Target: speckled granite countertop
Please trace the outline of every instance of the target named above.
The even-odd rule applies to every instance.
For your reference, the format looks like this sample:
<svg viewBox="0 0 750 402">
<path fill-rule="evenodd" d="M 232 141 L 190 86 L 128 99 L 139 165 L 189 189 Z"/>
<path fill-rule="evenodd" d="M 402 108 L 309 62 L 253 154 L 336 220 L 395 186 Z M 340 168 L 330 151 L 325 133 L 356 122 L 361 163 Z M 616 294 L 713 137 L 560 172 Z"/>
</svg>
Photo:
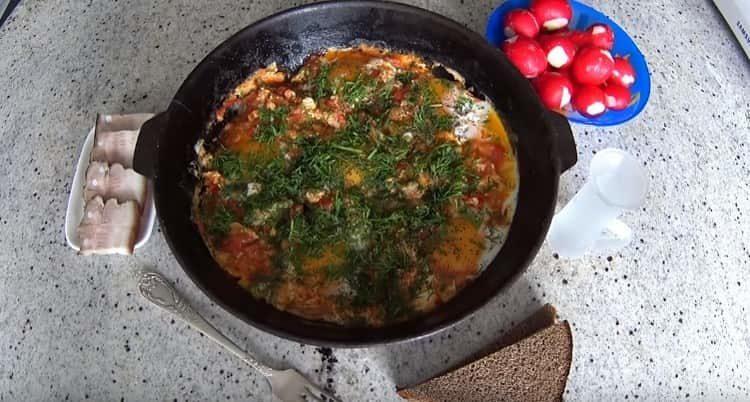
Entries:
<svg viewBox="0 0 750 402">
<path fill-rule="evenodd" d="M 568 400 L 750 400 L 750 172 L 750 65 L 709 0 L 671 2 L 590 0 L 634 35 L 652 68 L 654 89 L 650 105 L 637 120 L 614 130 L 574 126 L 581 162 L 562 178 L 560 201 L 567 201 L 579 187 L 593 152 L 608 146 L 625 148 L 643 160 L 653 184 L 644 210 L 624 217 L 637 228 L 635 244 L 618 254 L 572 262 L 556 260 L 545 246 L 529 270 L 512 288 L 458 326 L 417 342 L 369 349 L 335 350 L 330 358 L 313 347 L 283 340 L 251 328 L 210 303 L 189 281 L 172 258 L 158 227 L 149 243 L 133 257 L 82 258 L 66 247 L 63 232 L 64 213 L 75 157 L 96 112 L 158 111 L 165 106 L 183 79 L 202 56 L 234 32 L 262 16 L 299 3 L 295 1 L 128 1 L 100 2 L 24 0 L 0 32 L 0 235 L 0 401 L 33 400 L 269 400 L 267 386 L 249 368 L 191 329 L 145 303 L 136 294 L 129 272 L 142 265 L 158 266 L 223 331 L 270 362 L 291 364 L 321 383 L 329 382 L 346 401 L 395 401 L 394 384 L 424 378 L 476 350 L 546 301 L 554 304 L 573 327 L 575 341 L 574 362 L 566 393 Z M 440 12 L 480 31 L 497 0 L 419 0 L 412 3 Z"/>
</svg>

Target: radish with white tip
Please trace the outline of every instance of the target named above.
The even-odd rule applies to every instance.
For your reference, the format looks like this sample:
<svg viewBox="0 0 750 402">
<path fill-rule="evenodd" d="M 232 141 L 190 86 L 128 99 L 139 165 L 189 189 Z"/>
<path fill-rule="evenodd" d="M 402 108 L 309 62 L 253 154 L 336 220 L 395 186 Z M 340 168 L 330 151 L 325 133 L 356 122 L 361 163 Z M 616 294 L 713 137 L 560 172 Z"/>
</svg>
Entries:
<svg viewBox="0 0 750 402">
<path fill-rule="evenodd" d="M 604 92 L 599 87 L 592 85 L 584 85 L 577 88 L 573 96 L 572 104 L 575 110 L 587 117 L 595 117 L 601 115 L 606 111 L 605 98 Z"/>
<path fill-rule="evenodd" d="M 627 58 L 619 57 L 615 57 L 612 75 L 608 82 L 620 85 L 628 88 L 635 83 L 635 70 L 632 65 Z"/>
<path fill-rule="evenodd" d="M 507 38 L 518 36 L 529 38 L 534 38 L 539 34 L 540 28 L 539 24 L 534 16 L 530 11 L 523 9 L 516 9 L 509 12 L 506 16 L 504 22 L 504 33 Z"/>
<path fill-rule="evenodd" d="M 614 66 L 614 60 L 609 51 L 593 47 L 587 47 L 580 50 L 572 65 L 571 70 L 574 80 L 580 84 L 591 85 L 600 85 L 604 83 L 611 77 Z"/>
<path fill-rule="evenodd" d="M 576 54 L 576 45 L 567 37 L 563 35 L 545 35 L 540 38 L 539 42 L 546 54 L 547 61 L 553 68 L 562 68 L 571 64 Z"/>
<path fill-rule="evenodd" d="M 570 32 L 569 37 L 574 44 L 579 48 L 582 48 L 588 46 L 591 39 L 589 34 L 584 31 L 574 31 L 576 30 Z"/>
<path fill-rule="evenodd" d="M 530 10 L 534 15 L 541 26 L 547 31 L 554 31 L 568 26 L 573 14 L 569 1 L 565 0 L 533 0 L 530 7 Z"/>
<path fill-rule="evenodd" d="M 535 78 L 544 72 L 547 67 L 546 55 L 544 51 L 535 40 L 516 36 L 516 37 L 506 40 L 501 47 L 513 65 L 527 78 Z"/>
<path fill-rule="evenodd" d="M 615 39 L 614 32 L 610 26 L 600 23 L 596 23 L 587 28 L 586 32 L 588 35 L 588 43 L 589 45 L 603 49 L 610 50 L 613 48 Z"/>
<path fill-rule="evenodd" d="M 605 98 L 605 105 L 608 109 L 617 110 L 617 111 L 626 109 L 629 105 L 631 100 L 631 94 L 629 88 L 615 84 L 611 84 L 606 86 L 603 90 Z"/>
<path fill-rule="evenodd" d="M 534 80 L 533 84 L 543 103 L 548 108 L 554 110 L 560 110 L 569 105 L 573 94 L 573 85 L 571 81 L 562 74 L 555 72 L 546 72 Z"/>
</svg>

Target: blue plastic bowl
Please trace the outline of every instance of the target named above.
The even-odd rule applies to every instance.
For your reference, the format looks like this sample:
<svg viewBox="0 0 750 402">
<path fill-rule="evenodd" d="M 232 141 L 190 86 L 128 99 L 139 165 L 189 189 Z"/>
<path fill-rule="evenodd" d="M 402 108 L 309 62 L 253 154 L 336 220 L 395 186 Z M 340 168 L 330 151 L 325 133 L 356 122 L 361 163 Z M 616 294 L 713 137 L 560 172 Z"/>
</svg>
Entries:
<svg viewBox="0 0 750 402">
<path fill-rule="evenodd" d="M 594 118 L 590 118 L 570 110 L 565 116 L 572 122 L 598 126 L 611 126 L 625 123 L 639 114 L 644 108 L 649 100 L 651 87 L 650 75 L 645 58 L 629 35 L 618 25 L 602 13 L 586 5 L 576 1 L 571 1 L 573 12 L 573 19 L 569 26 L 573 29 L 582 30 L 595 23 L 605 23 L 613 29 L 615 36 L 615 41 L 612 53 L 616 56 L 628 56 L 636 74 L 636 81 L 630 88 L 634 98 L 633 104 L 623 111 L 615 111 L 609 110 L 603 114 Z M 503 28 L 503 22 L 506 14 L 513 9 L 530 7 L 530 0 L 507 0 L 492 12 L 489 18 L 486 30 L 486 38 L 491 44 L 498 46 L 506 39 Z"/>
</svg>

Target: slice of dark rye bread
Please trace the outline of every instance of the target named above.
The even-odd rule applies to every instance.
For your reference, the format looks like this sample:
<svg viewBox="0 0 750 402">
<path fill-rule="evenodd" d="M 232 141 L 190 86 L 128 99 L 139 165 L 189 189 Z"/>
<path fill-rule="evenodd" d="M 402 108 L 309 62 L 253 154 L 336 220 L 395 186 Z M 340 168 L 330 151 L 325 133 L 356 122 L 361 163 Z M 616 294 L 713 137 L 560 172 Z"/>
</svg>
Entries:
<svg viewBox="0 0 750 402">
<path fill-rule="evenodd" d="M 501 336 L 475 353 L 458 362 L 451 366 L 445 368 L 445 370 L 436 374 L 432 378 L 439 377 L 449 372 L 482 358 L 503 348 L 511 345 L 539 331 L 555 324 L 557 317 L 557 310 L 550 304 L 545 304 L 522 322 L 518 324 L 511 322 L 511 325 L 515 325 L 506 333 L 501 332 Z M 411 384 L 400 385 L 397 390 L 407 389 L 417 384 Z"/>
<path fill-rule="evenodd" d="M 506 401 L 561 401 L 563 396 L 572 360 L 572 336 L 568 322 L 555 323 L 555 310 L 551 305 L 546 305 L 510 331 L 497 342 L 482 351 L 468 364 L 413 387 L 399 391 L 399 395 L 411 402 Z"/>
</svg>

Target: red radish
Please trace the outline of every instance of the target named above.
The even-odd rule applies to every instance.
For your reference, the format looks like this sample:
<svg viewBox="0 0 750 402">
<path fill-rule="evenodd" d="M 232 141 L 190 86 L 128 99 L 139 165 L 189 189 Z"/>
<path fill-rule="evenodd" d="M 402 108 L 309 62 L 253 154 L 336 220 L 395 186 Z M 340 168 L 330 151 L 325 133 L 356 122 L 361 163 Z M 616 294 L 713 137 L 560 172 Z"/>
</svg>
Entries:
<svg viewBox="0 0 750 402">
<path fill-rule="evenodd" d="M 577 47 L 581 48 L 589 45 L 591 40 L 590 36 L 587 32 L 581 31 L 572 31 L 570 34 L 570 38 Z"/>
<path fill-rule="evenodd" d="M 504 32 L 507 38 L 518 36 L 529 38 L 535 38 L 538 34 L 540 30 L 539 24 L 533 14 L 527 10 L 523 9 L 516 9 L 511 11 L 506 15 L 504 23 Z"/>
<path fill-rule="evenodd" d="M 574 59 L 576 52 L 576 45 L 569 39 L 562 35 L 545 35 L 544 37 L 540 37 L 540 44 L 546 53 L 546 59 L 551 66 L 555 68 L 561 68 L 569 65 Z"/>
<path fill-rule="evenodd" d="M 502 47 L 507 56 L 514 65 L 527 78 L 535 78 L 545 71 L 547 66 L 546 54 L 535 40 L 521 37 L 515 37 L 505 41 Z"/>
<path fill-rule="evenodd" d="M 609 78 L 609 83 L 617 84 L 629 88 L 635 81 L 635 71 L 628 59 L 621 57 L 614 57 L 614 66 L 610 80 Z"/>
<path fill-rule="evenodd" d="M 552 72 L 546 72 L 534 81 L 534 85 L 542 101 L 547 108 L 557 110 L 564 108 L 569 104 L 573 93 L 573 85 L 569 79 L 560 73 Z"/>
<path fill-rule="evenodd" d="M 589 39 L 589 45 L 607 50 L 611 50 L 614 44 L 614 33 L 610 26 L 601 23 L 597 23 L 590 26 L 586 31 L 588 35 Z"/>
<path fill-rule="evenodd" d="M 566 66 L 566 67 L 558 69 L 554 69 L 550 72 L 554 72 L 559 74 L 570 81 L 574 85 L 573 88 L 572 92 L 575 92 L 576 85 L 571 73 L 570 68 L 570 66 Z"/>
<path fill-rule="evenodd" d="M 553 37 L 564 37 L 570 40 L 579 48 L 589 45 L 590 36 L 587 32 L 583 31 L 572 30 L 568 28 L 562 28 L 551 32 L 547 32 L 540 35 L 538 40 L 541 41 L 546 38 Z"/>
<path fill-rule="evenodd" d="M 604 83 L 611 77 L 614 66 L 614 60 L 609 51 L 602 49 L 591 47 L 585 47 L 579 51 L 577 56 L 573 62 L 571 70 L 574 79 L 580 84 L 593 85 L 600 85 Z"/>
<path fill-rule="evenodd" d="M 590 117 L 595 117 L 602 114 L 606 111 L 605 100 L 605 96 L 603 91 L 599 87 L 591 85 L 584 85 L 576 88 L 573 98 L 572 103 L 575 110 L 584 115 Z"/>
<path fill-rule="evenodd" d="M 538 40 L 542 41 L 540 40 L 556 37 L 569 37 L 572 35 L 573 31 L 572 31 L 566 27 L 567 28 L 562 28 L 554 31 L 542 33 L 539 37 Z"/>
<path fill-rule="evenodd" d="M 555 69 L 552 71 L 562 75 L 573 82 L 572 76 L 570 70 L 570 66 L 566 66 L 564 67 L 559 69 Z"/>
<path fill-rule="evenodd" d="M 552 71 L 560 74 L 571 81 L 575 86 L 575 81 L 573 78 L 571 71 L 570 65 L 569 65 L 562 68 L 552 70 Z"/>
<path fill-rule="evenodd" d="M 544 43 L 554 40 L 562 38 L 566 39 L 571 40 L 571 36 L 574 32 L 567 28 L 563 28 L 552 32 L 548 32 L 542 33 L 537 37 L 537 40 L 543 48 Z"/>
<path fill-rule="evenodd" d="M 540 25 L 547 31 L 554 31 L 568 26 L 568 24 L 572 17 L 572 9 L 568 0 L 533 0 L 530 7 L 530 11 L 533 13 Z"/>
<path fill-rule="evenodd" d="M 604 87 L 605 105 L 608 108 L 614 110 L 624 110 L 629 106 L 631 99 L 631 95 L 630 90 L 626 87 L 615 84 L 611 84 Z"/>
</svg>

